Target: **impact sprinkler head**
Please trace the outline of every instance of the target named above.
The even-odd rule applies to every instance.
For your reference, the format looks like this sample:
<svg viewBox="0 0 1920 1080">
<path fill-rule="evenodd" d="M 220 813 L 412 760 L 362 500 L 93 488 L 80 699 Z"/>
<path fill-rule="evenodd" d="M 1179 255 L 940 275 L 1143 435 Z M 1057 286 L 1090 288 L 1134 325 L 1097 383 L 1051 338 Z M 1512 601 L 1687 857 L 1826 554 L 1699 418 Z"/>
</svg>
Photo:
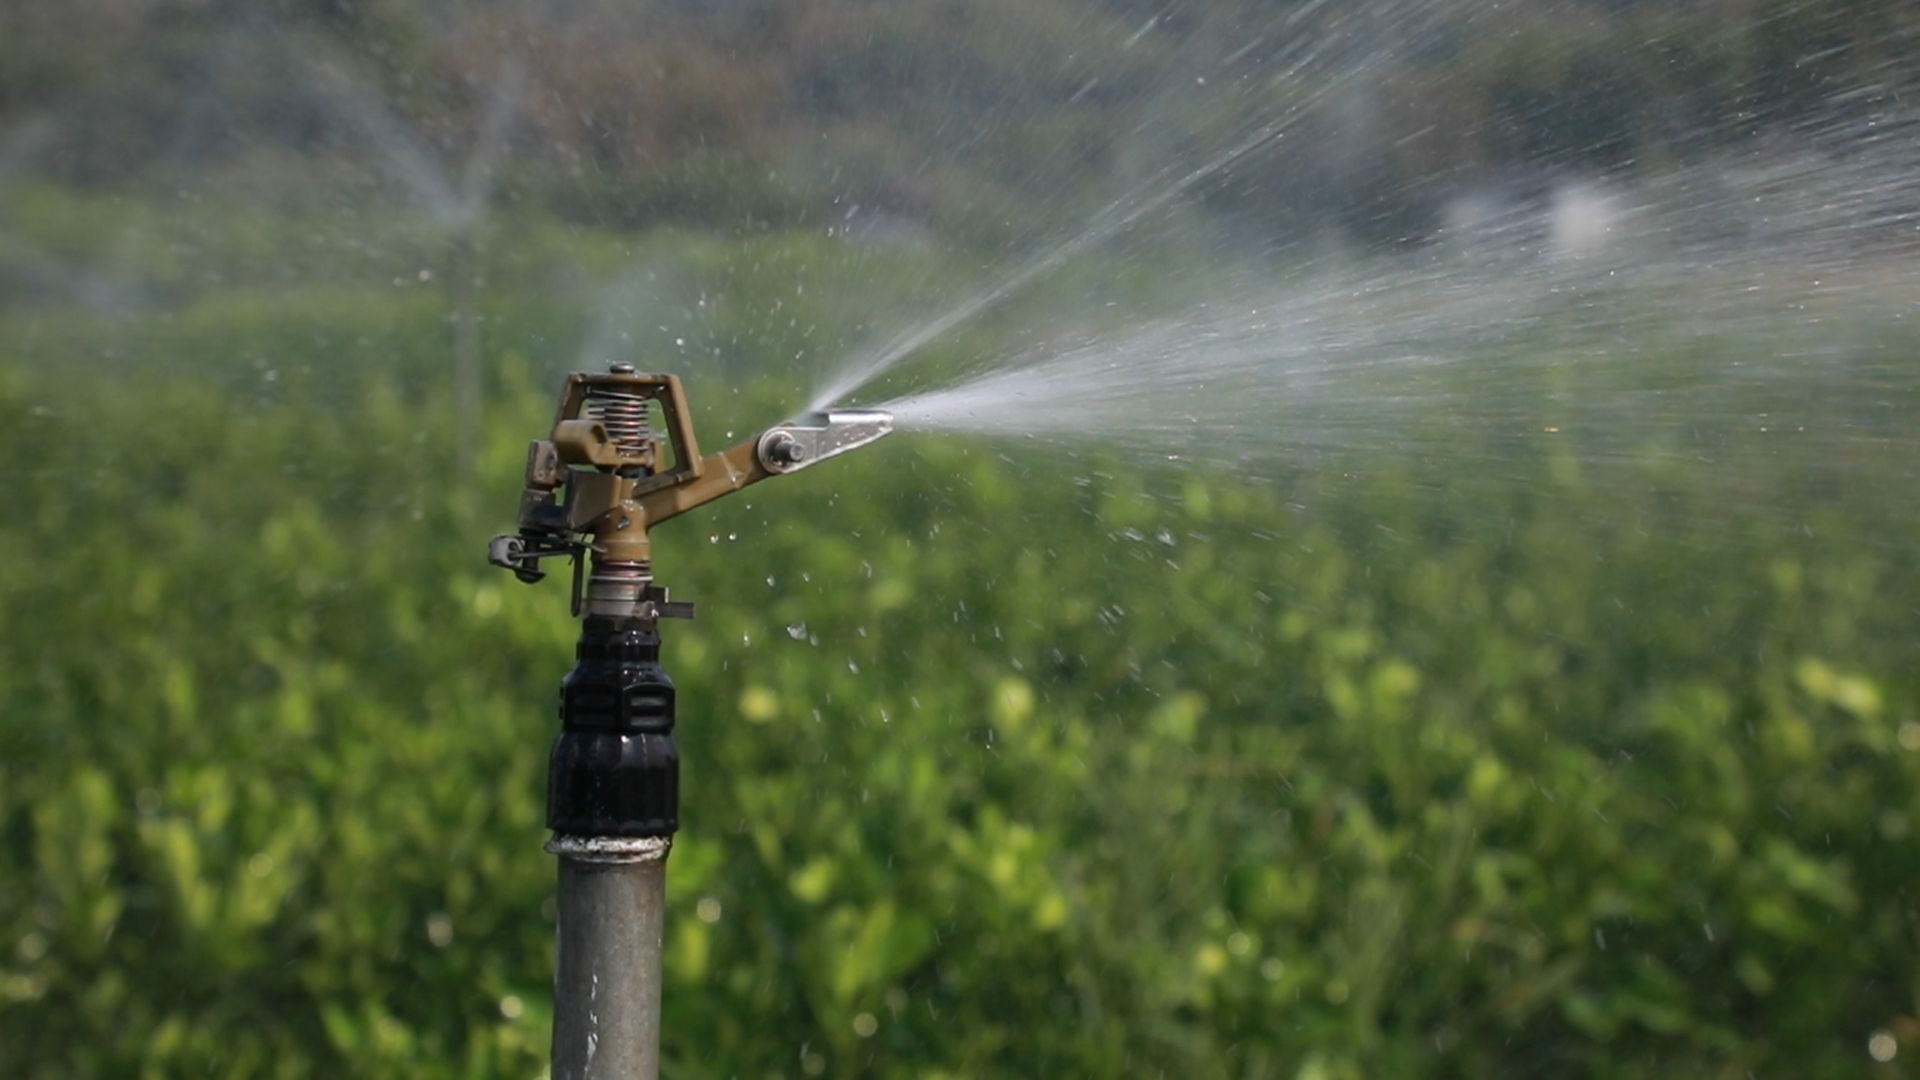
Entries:
<svg viewBox="0 0 1920 1080">
<path fill-rule="evenodd" d="M 833 411 L 796 418 L 713 455 L 700 455 L 682 383 L 673 375 L 639 373 L 629 364 L 613 364 L 605 374 L 575 372 L 566 378 L 550 436 L 530 444 L 516 532 L 492 538 L 488 560 L 530 583 L 543 577 L 542 560 L 565 555 L 573 565 L 573 612 L 584 616 L 573 667 L 560 683 L 559 730 L 548 753 L 547 850 L 559 857 L 552 1074 L 557 1077 L 653 1077 L 658 1065 L 665 862 L 679 823 L 679 750 L 674 739 L 677 690 L 661 663 L 661 617 L 692 617 L 692 604 L 676 603 L 653 581 L 649 533 L 656 524 L 773 475 L 794 472 L 883 437 L 893 428 L 890 414 L 865 410 Z"/>
<path fill-rule="evenodd" d="M 592 614 L 625 617 L 691 616 L 691 605 L 668 603 L 665 591 L 652 585 L 649 531 L 656 524 L 773 475 L 791 473 L 875 441 L 892 431 L 892 415 L 878 410 L 830 410 L 797 418 L 725 450 L 703 457 L 699 453 L 682 384 L 676 375 L 637 373 L 631 364 L 615 363 L 606 374 L 575 372 L 566 378 L 550 437 L 530 444 L 517 533 L 493 537 L 488 560 L 530 583 L 544 578 L 540 560 L 563 555 L 574 561 L 574 611 Z M 591 556 L 592 572 L 583 594 L 581 556 Z M 656 434 L 651 416 L 657 409 L 664 430 Z"/>
</svg>

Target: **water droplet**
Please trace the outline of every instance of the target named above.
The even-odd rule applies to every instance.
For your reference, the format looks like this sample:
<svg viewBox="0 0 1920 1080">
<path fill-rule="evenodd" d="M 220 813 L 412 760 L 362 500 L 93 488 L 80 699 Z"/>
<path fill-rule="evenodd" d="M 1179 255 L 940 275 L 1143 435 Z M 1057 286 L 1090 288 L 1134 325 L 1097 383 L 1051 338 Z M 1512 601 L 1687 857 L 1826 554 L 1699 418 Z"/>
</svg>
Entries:
<svg viewBox="0 0 1920 1080">
<path fill-rule="evenodd" d="M 1891 1033 L 1884 1030 L 1875 1032 L 1869 1039 L 1868 1050 L 1871 1057 L 1877 1062 L 1886 1063 L 1891 1061 L 1897 1056 L 1898 1042 Z"/>
<path fill-rule="evenodd" d="M 790 638 L 797 641 L 807 638 L 808 630 L 804 622 L 788 624 L 786 630 Z"/>
</svg>

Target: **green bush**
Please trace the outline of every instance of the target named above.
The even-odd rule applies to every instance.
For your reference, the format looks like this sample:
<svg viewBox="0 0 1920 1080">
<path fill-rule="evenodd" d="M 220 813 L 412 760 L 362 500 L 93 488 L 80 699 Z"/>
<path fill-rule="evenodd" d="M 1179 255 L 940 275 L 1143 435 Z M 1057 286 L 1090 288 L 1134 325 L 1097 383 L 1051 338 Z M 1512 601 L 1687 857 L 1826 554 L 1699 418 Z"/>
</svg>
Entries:
<svg viewBox="0 0 1920 1080">
<path fill-rule="evenodd" d="M 1916 1036 L 1912 891 L 1920 747 L 1914 668 L 1913 512 L 1884 496 L 1903 465 L 1896 452 L 1792 456 L 1760 438 L 1716 447 L 1714 467 L 1434 424 L 1422 461 L 1359 453 L 1269 469 L 1267 479 L 904 434 L 829 466 L 755 489 L 660 529 L 661 580 L 702 606 L 697 622 L 668 625 L 667 662 L 681 689 L 686 824 L 671 863 L 665 1049 L 671 1075 L 1743 1075 L 1858 1075 L 1871 1033 Z M 546 1057 L 554 868 L 539 848 L 553 693 L 575 634 L 559 584 L 527 589 L 483 565 L 485 537 L 510 523 L 524 441 L 543 432 L 554 386 L 496 341 L 491 436 L 472 480 L 454 480 L 428 300 L 361 306 L 320 290 L 272 302 L 222 294 L 142 329 L 140 362 L 90 373 L 51 365 L 61 349 L 11 323 L 0 380 L 0 459 L 10 495 L 0 539 L 0 1066 L 5 1075 L 537 1076 Z M 805 241 L 675 247 L 676 282 L 732 281 L 702 347 L 788 363 L 805 327 L 754 323 Z M 300 353 L 327 325 L 393 362 L 314 372 L 294 388 L 194 375 Z M 800 378 L 723 396 L 735 370 L 695 364 L 704 438 L 776 416 Z"/>
</svg>

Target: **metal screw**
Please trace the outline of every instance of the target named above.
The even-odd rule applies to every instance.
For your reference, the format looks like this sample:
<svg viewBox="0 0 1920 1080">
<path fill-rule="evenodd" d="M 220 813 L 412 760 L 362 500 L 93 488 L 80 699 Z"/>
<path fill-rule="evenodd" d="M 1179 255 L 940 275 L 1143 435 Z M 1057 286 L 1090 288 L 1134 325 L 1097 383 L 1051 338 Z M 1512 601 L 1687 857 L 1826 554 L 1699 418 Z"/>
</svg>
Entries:
<svg viewBox="0 0 1920 1080">
<path fill-rule="evenodd" d="M 767 445 L 766 454 L 770 461 L 790 466 L 797 465 L 806 460 L 808 449 L 789 433 L 779 432 L 772 436 Z"/>
<path fill-rule="evenodd" d="M 609 372 L 615 374 L 634 374 L 636 370 L 635 366 L 631 362 L 617 361 L 609 363 Z"/>
</svg>

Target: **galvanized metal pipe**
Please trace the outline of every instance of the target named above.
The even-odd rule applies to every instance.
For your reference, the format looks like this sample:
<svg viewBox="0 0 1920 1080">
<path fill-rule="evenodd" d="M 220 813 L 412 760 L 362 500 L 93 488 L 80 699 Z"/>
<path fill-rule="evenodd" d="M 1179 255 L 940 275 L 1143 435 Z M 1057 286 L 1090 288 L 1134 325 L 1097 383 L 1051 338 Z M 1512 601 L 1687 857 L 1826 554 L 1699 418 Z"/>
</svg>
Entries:
<svg viewBox="0 0 1920 1080">
<path fill-rule="evenodd" d="M 553 1080 L 655 1080 L 658 1076 L 666 864 L 671 837 L 585 838 L 556 835 L 545 847 L 559 858 L 557 954 L 551 1072 Z"/>
</svg>

